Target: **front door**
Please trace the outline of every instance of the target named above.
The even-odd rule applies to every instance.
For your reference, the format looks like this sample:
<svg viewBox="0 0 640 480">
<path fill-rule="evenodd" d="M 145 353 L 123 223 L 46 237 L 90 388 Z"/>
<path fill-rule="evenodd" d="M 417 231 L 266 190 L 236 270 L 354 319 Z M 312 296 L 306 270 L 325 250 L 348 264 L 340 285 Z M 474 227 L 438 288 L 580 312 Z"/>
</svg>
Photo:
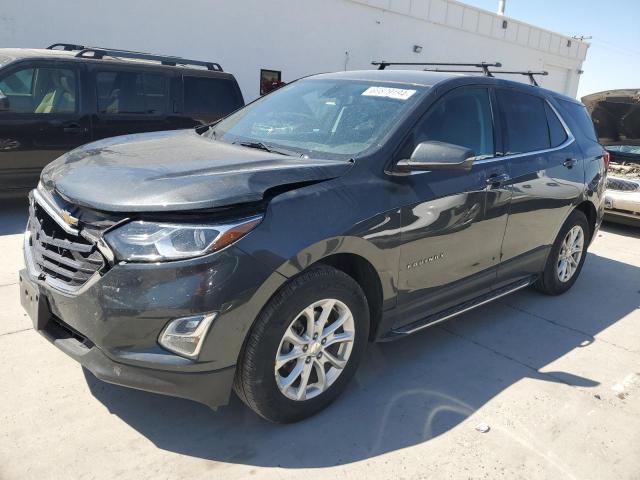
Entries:
<svg viewBox="0 0 640 480">
<path fill-rule="evenodd" d="M 42 62 L 23 62 L 0 73 L 0 94 L 5 97 L 0 115 L 0 191 L 18 191 L 34 188 L 37 184 L 41 170 L 48 163 L 66 152 L 91 140 L 90 121 L 89 115 L 82 113 L 80 106 L 80 73 L 77 65 L 57 62 L 50 64 Z"/>
<path fill-rule="evenodd" d="M 415 201 L 402 208 L 402 240 L 399 282 L 401 313 L 395 327 L 406 325 L 488 292 L 494 284 L 506 222 L 510 197 L 506 166 L 496 152 L 490 89 L 482 87 L 461 87 L 451 91 L 434 103 L 417 125 L 401 155 L 406 156 L 419 142 L 433 140 L 459 145 L 472 149 L 476 156 L 472 170 L 463 172 L 443 170 L 417 173 L 400 179 L 412 191 Z"/>
</svg>

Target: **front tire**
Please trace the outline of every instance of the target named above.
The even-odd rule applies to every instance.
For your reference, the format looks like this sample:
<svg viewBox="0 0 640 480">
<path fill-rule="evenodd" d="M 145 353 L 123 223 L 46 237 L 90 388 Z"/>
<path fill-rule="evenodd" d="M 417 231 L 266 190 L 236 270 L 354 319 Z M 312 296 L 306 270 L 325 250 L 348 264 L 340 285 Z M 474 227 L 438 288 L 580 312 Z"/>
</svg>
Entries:
<svg viewBox="0 0 640 480">
<path fill-rule="evenodd" d="M 570 289 L 578 278 L 585 260 L 590 237 L 590 229 L 585 215 L 580 210 L 574 210 L 563 225 L 552 247 L 543 273 L 534 286 L 540 292 L 550 295 L 559 295 Z"/>
<path fill-rule="evenodd" d="M 366 348 L 369 328 L 369 311 L 365 295 L 355 280 L 343 272 L 328 266 L 317 266 L 297 276 L 278 291 L 262 310 L 250 332 L 240 355 L 234 385 L 235 391 L 245 404 L 265 419 L 279 423 L 290 423 L 309 417 L 328 406 L 344 389 L 354 374 Z"/>
</svg>

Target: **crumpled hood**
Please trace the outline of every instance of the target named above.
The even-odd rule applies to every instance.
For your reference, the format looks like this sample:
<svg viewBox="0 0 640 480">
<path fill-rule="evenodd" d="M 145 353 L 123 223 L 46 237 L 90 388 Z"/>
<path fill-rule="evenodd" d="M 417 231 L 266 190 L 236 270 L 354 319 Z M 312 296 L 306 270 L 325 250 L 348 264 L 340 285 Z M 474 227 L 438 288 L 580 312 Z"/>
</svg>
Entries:
<svg viewBox="0 0 640 480">
<path fill-rule="evenodd" d="M 204 138 L 192 130 L 183 130 L 121 136 L 91 143 L 67 153 L 47 166 L 42 173 L 42 182 L 45 188 L 56 191 L 72 203 L 99 210 L 115 212 L 147 212 L 213 208 L 261 200 L 268 189 L 296 183 L 322 181 L 338 177 L 351 168 L 352 163 L 348 161 L 321 160 L 286 156 L 229 144 Z"/>
<path fill-rule="evenodd" d="M 603 145 L 623 144 L 628 145 L 640 145 L 640 89 L 628 89 L 626 90 L 613 90 L 596 93 L 583 97 L 582 101 L 586 106 L 594 122 L 599 140 Z"/>
</svg>

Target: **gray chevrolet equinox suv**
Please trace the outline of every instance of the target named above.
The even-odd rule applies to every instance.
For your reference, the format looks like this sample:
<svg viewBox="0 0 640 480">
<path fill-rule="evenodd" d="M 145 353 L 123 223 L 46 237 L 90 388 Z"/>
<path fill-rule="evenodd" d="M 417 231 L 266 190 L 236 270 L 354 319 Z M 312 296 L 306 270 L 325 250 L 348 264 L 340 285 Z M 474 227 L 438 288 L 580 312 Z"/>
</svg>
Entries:
<svg viewBox="0 0 640 480">
<path fill-rule="evenodd" d="M 566 292 L 577 279 L 602 217 L 607 160 L 584 106 L 573 99 L 536 87 L 501 79 L 406 70 L 380 70 L 321 74 L 297 81 L 254 102 L 213 125 L 196 129 L 122 136 L 91 143 L 63 155 L 43 170 L 38 188 L 31 192 L 29 221 L 24 240 L 26 268 L 20 272 L 21 297 L 37 331 L 105 382 L 190 399 L 215 407 L 227 404 L 232 390 L 259 415 L 276 422 L 294 422 L 324 409 L 344 390 L 363 357 L 368 342 L 398 339 L 530 285 L 551 296 Z"/>
</svg>

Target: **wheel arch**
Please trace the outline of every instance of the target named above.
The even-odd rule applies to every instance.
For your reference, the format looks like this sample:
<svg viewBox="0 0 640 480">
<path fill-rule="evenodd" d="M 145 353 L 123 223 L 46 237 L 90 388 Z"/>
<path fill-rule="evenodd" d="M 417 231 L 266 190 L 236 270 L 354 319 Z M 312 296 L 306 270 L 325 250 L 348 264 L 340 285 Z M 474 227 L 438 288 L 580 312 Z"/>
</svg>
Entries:
<svg viewBox="0 0 640 480">
<path fill-rule="evenodd" d="M 328 265 L 347 274 L 357 282 L 364 292 L 369 307 L 370 315 L 370 323 L 369 340 L 375 339 L 382 315 L 383 296 L 381 279 L 374 267 L 366 258 L 354 253 L 338 253 L 323 258 L 314 264 Z"/>
<path fill-rule="evenodd" d="M 597 221 L 597 211 L 595 206 L 592 202 L 588 200 L 584 200 L 576 206 L 574 210 L 578 210 L 585 214 L 590 228 L 590 241 L 592 240 L 595 233 Z"/>
</svg>

